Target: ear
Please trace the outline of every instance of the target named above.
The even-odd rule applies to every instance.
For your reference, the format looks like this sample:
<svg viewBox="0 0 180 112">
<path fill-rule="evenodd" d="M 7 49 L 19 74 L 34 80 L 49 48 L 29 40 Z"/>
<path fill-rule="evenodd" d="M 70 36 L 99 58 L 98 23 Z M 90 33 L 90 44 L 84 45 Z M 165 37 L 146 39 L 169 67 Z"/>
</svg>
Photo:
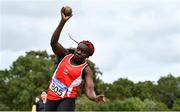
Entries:
<svg viewBox="0 0 180 112">
<path fill-rule="evenodd" d="M 87 55 L 87 59 L 91 56 Z"/>
<path fill-rule="evenodd" d="M 86 58 L 85 61 L 88 61 L 88 58 Z"/>
</svg>

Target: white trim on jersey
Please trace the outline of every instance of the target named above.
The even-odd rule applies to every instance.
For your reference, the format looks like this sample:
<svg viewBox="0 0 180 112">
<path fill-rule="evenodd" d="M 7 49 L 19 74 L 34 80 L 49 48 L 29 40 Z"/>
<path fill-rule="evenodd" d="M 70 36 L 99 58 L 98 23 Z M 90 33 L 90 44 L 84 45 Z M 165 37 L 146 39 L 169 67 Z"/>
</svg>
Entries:
<svg viewBox="0 0 180 112">
<path fill-rule="evenodd" d="M 82 68 L 81 73 L 81 75 L 71 83 L 72 84 L 68 87 L 67 96 L 69 96 L 73 88 L 80 85 L 82 81 L 82 77 L 83 71 L 87 65 L 87 64 Z"/>
<path fill-rule="evenodd" d="M 70 94 L 73 88 L 80 85 L 82 81 L 82 75 L 81 75 L 76 79 L 74 80 L 68 88 L 67 95 L 68 96 L 70 96 Z"/>
</svg>

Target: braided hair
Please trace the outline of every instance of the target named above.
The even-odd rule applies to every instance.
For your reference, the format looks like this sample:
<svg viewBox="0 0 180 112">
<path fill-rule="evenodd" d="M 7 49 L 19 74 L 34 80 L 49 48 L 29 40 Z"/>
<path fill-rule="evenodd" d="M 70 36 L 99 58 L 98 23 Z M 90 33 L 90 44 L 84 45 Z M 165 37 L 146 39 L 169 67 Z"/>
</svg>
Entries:
<svg viewBox="0 0 180 112">
<path fill-rule="evenodd" d="M 90 41 L 86 40 L 80 41 L 82 42 L 77 42 L 76 40 L 71 37 L 70 33 L 68 33 L 68 34 L 70 38 L 71 39 L 79 45 L 81 43 L 85 44 L 89 49 L 89 56 L 92 56 L 95 50 L 94 46 Z"/>
<path fill-rule="evenodd" d="M 95 50 L 94 46 L 90 41 L 84 40 L 80 42 L 79 41 L 78 45 L 82 43 L 86 45 L 89 49 L 89 56 L 92 56 Z"/>
</svg>

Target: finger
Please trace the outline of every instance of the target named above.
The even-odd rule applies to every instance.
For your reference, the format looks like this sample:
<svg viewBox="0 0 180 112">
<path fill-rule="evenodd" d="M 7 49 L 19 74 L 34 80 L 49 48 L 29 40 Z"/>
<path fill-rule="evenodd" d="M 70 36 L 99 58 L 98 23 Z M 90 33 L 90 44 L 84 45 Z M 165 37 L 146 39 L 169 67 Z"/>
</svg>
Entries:
<svg viewBox="0 0 180 112">
<path fill-rule="evenodd" d="M 64 10 L 64 5 L 61 9 L 61 14 Z"/>
<path fill-rule="evenodd" d="M 63 12 L 61 14 L 63 18 L 67 18 L 66 17 Z"/>
<path fill-rule="evenodd" d="M 105 97 L 103 97 L 103 101 L 105 104 L 106 100 Z"/>
<path fill-rule="evenodd" d="M 64 19 L 65 18 L 64 9 L 66 8 L 62 7 L 61 11 L 61 15 Z"/>
<path fill-rule="evenodd" d="M 66 20 L 68 20 L 73 16 L 65 16 L 66 18 Z"/>
<path fill-rule="evenodd" d="M 105 97 L 103 97 L 105 96 L 101 97 L 101 101 L 105 103 L 106 101 Z"/>
<path fill-rule="evenodd" d="M 66 18 L 67 20 L 71 18 L 73 16 L 69 16 Z"/>
<path fill-rule="evenodd" d="M 104 97 L 104 95 L 99 95 L 100 97 Z"/>
<path fill-rule="evenodd" d="M 98 101 L 100 103 L 105 103 L 106 102 L 104 97 L 100 97 Z"/>
</svg>

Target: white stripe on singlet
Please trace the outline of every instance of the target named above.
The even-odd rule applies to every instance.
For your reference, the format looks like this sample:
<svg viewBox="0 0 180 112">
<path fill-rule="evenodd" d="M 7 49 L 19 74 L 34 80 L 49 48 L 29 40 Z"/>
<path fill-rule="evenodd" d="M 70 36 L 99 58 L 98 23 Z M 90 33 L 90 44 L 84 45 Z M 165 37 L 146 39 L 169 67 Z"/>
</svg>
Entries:
<svg viewBox="0 0 180 112">
<path fill-rule="evenodd" d="M 68 88 L 67 96 L 69 96 L 73 88 L 80 85 L 82 81 L 82 75 L 83 71 L 87 65 L 87 64 L 82 68 L 81 73 L 81 75 L 73 81 L 69 87 Z"/>
</svg>

